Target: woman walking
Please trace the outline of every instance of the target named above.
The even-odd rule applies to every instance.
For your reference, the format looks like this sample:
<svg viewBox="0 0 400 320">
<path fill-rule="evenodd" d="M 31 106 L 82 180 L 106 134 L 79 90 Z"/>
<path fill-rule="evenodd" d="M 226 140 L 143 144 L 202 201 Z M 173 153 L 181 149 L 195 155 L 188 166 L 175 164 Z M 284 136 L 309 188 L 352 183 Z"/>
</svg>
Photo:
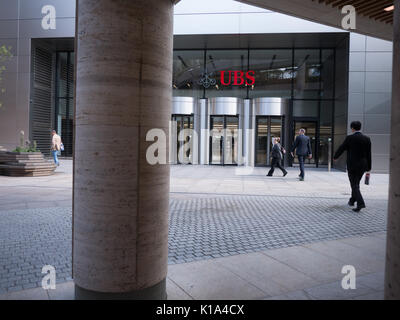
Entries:
<svg viewBox="0 0 400 320">
<path fill-rule="evenodd" d="M 272 176 L 276 167 L 277 167 L 283 172 L 283 176 L 287 176 L 287 172 L 281 165 L 281 160 L 283 159 L 283 155 L 286 151 L 285 150 L 280 144 L 280 138 L 274 138 L 273 141 L 273 147 L 271 153 L 272 160 L 271 161 L 271 168 L 268 173 L 267 176 Z"/>
</svg>

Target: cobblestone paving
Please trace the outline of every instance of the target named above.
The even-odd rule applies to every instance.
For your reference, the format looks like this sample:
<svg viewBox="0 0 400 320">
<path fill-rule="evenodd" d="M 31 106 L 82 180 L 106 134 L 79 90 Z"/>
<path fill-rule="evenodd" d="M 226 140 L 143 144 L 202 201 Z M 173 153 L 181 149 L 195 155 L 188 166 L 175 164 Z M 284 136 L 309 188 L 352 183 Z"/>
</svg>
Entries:
<svg viewBox="0 0 400 320">
<path fill-rule="evenodd" d="M 338 239 L 386 230 L 386 211 L 387 201 L 381 200 L 366 200 L 368 208 L 360 213 L 356 214 L 347 206 L 347 198 L 340 199 L 269 196 L 221 196 L 207 197 L 201 196 L 193 197 L 189 199 L 180 199 L 171 203 L 170 215 L 169 246 L 169 263 L 173 264 L 263 250 L 292 246 L 317 241 Z"/>
<path fill-rule="evenodd" d="M 173 264 L 269 249 L 297 245 L 316 241 L 336 239 L 386 230 L 386 215 L 387 201 L 366 199 L 368 208 L 357 215 L 346 206 L 347 198 L 339 199 L 321 197 L 308 198 L 302 197 L 209 195 L 182 194 L 176 193 L 171 195 L 170 212 L 169 249 L 169 263 Z M 56 269 L 58 282 L 69 280 L 71 276 L 71 207 L 33 209 L 0 211 L 0 293 L 41 286 L 42 275 L 41 270 L 44 265 L 53 265 Z"/>
<path fill-rule="evenodd" d="M 41 273 L 43 265 L 53 265 L 56 269 L 57 282 L 63 282 L 69 280 L 71 276 L 71 208 L 44 208 L 42 209 L 30 209 L 20 210 L 0 211 L 0 293 L 7 291 L 17 291 L 41 286 L 42 278 L 46 275 Z"/>
</svg>

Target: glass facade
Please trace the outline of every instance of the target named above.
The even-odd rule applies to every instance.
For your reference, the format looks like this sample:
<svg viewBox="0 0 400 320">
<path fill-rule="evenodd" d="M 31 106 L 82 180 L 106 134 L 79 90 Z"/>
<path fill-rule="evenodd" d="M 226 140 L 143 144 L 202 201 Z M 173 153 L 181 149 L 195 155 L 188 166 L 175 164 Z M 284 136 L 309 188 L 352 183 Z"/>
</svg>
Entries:
<svg viewBox="0 0 400 320">
<path fill-rule="evenodd" d="M 329 148 L 333 133 L 335 58 L 335 49 L 319 49 L 288 48 L 284 49 L 263 49 L 173 50 L 173 95 L 177 97 L 191 97 L 197 99 L 232 97 L 243 99 L 270 98 L 277 97 L 290 100 L 290 109 L 278 117 L 257 115 L 258 119 L 253 128 L 255 132 L 254 165 L 270 165 L 269 153 L 272 145 L 271 137 L 280 137 L 285 148 L 289 149 L 298 129 L 303 126 L 312 137 L 314 158 L 309 163 L 313 165 L 327 165 L 329 160 Z M 73 156 L 73 143 L 74 51 L 57 51 L 55 62 L 55 101 L 54 126 L 62 138 L 65 147 L 64 156 Z M 241 135 L 243 114 L 238 113 L 214 114 L 208 115 L 210 138 L 207 145 L 209 164 L 238 164 L 241 150 Z M 189 141 L 177 141 L 177 163 L 193 163 L 193 146 L 192 137 L 188 137 Z M 173 113 L 172 118 L 177 124 L 178 135 L 182 129 L 195 129 L 196 118 L 193 111 L 189 114 Z"/>
<path fill-rule="evenodd" d="M 333 132 L 333 119 L 335 84 L 335 49 L 329 48 L 287 48 L 285 49 L 260 49 L 178 50 L 174 51 L 173 95 L 206 99 L 217 97 L 233 97 L 245 99 L 276 97 L 289 99 L 291 108 L 285 116 L 290 119 L 285 148 L 290 148 L 299 128 L 305 128 L 312 141 L 313 157 L 308 163 L 317 166 L 328 164 Z M 271 145 L 270 137 L 284 135 L 282 118 L 277 118 L 277 126 L 272 125 L 275 119 L 267 116 L 258 118 L 255 125 L 255 141 L 254 153 L 255 165 L 269 165 L 270 161 L 268 156 Z M 209 130 L 214 129 L 210 135 L 210 164 L 224 164 L 225 150 L 229 143 L 225 141 L 223 132 L 226 120 L 222 116 L 213 118 Z M 298 163 L 296 158 L 293 163 Z M 234 159 L 231 163 L 237 163 Z"/>
<path fill-rule="evenodd" d="M 233 50 L 226 49 L 222 50 L 174 50 L 173 96 L 189 96 L 199 98 L 205 98 L 223 96 L 246 98 L 265 97 L 285 97 L 294 99 L 309 100 L 333 99 L 335 67 L 334 63 L 335 55 L 335 49 L 261 49 Z M 243 77 L 246 81 L 245 73 L 253 70 L 254 84 L 239 81 L 235 84 L 233 71 L 240 71 L 244 73 Z"/>
</svg>

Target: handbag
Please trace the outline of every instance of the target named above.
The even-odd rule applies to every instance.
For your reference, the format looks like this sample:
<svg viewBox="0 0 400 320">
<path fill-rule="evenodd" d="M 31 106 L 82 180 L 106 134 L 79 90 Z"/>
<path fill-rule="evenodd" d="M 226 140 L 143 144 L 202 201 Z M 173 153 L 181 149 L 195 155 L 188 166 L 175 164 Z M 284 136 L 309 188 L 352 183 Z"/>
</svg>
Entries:
<svg viewBox="0 0 400 320">
<path fill-rule="evenodd" d="M 60 145 L 60 151 L 64 151 L 64 146 L 62 142 Z"/>
</svg>

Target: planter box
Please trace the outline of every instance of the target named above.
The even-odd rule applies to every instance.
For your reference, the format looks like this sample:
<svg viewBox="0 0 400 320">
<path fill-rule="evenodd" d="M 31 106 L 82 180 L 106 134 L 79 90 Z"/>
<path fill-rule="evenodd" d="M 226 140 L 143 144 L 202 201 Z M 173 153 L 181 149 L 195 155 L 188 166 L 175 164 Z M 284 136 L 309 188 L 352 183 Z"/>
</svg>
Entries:
<svg viewBox="0 0 400 320">
<path fill-rule="evenodd" d="M 56 165 L 51 161 L 46 160 L 41 152 L 8 152 L 0 151 L 0 175 L 13 176 L 41 176 L 52 175 L 56 169 Z"/>
</svg>

